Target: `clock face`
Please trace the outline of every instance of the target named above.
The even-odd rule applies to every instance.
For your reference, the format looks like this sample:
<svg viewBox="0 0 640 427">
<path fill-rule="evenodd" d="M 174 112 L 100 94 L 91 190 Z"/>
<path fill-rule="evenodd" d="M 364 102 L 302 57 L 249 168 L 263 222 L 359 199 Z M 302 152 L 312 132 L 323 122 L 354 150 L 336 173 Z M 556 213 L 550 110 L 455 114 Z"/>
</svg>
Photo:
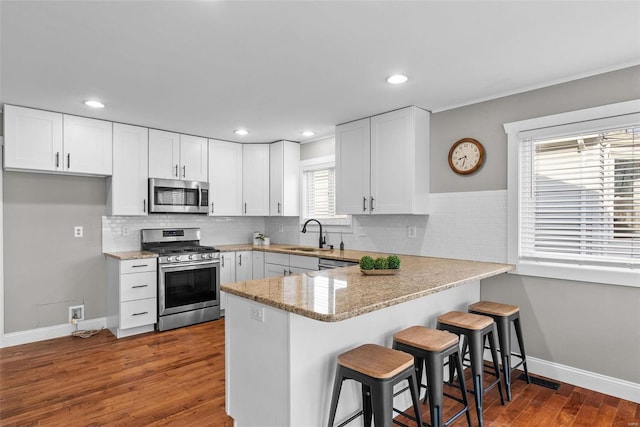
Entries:
<svg viewBox="0 0 640 427">
<path fill-rule="evenodd" d="M 465 138 L 456 142 L 451 148 L 449 155 L 449 164 L 453 171 L 460 174 L 469 174 L 477 170 L 482 163 L 484 156 L 484 148 L 481 143 L 471 138 Z"/>
</svg>

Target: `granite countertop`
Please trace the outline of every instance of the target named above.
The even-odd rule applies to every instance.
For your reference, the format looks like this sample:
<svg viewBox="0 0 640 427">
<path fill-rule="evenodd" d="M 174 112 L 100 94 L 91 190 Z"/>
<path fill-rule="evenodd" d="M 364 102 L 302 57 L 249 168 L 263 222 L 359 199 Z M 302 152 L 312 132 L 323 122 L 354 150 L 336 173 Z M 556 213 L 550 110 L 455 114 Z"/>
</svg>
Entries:
<svg viewBox="0 0 640 427">
<path fill-rule="evenodd" d="M 514 265 L 405 255 L 398 255 L 401 259 L 401 270 L 397 275 L 387 276 L 366 276 L 361 273 L 358 266 L 312 272 L 282 277 L 268 278 L 222 285 L 222 291 L 316 320 L 330 322 L 340 321 L 425 296 L 473 281 L 497 275 L 514 269 Z M 344 251 L 344 257 L 339 257 L 341 250 L 334 255 L 337 259 L 357 260 L 360 254 L 376 256 L 376 252 Z"/>
<path fill-rule="evenodd" d="M 126 252 L 105 252 L 104 255 L 120 260 L 132 260 L 137 259 L 156 258 L 159 256 L 154 253 L 146 251 L 128 251 Z"/>
</svg>

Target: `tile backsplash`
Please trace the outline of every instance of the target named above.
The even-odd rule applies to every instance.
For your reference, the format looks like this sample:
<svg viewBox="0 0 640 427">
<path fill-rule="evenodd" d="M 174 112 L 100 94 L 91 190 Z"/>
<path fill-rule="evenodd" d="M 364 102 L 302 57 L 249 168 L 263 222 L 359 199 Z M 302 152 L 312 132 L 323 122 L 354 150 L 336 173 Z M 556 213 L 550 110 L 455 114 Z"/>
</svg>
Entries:
<svg viewBox="0 0 640 427">
<path fill-rule="evenodd" d="M 494 262 L 506 262 L 506 227 L 506 190 L 472 192 L 436 193 L 431 195 L 432 214 L 428 215 L 353 215 L 351 226 L 325 227 L 327 243 L 339 247 L 341 236 L 347 249 L 365 250 L 391 253 L 420 255 Z M 202 245 L 214 245 L 250 243 L 253 231 L 265 232 L 271 239 L 272 243 L 293 244 L 316 246 L 318 242 L 317 227 L 309 227 L 308 233 L 302 234 L 299 217 L 212 217 L 196 215 L 152 215 L 144 217 L 102 217 L 102 247 L 105 252 L 140 250 L 140 229 L 147 228 L 198 227 L 202 230 Z M 408 238 L 408 227 L 416 227 L 416 238 Z"/>
</svg>

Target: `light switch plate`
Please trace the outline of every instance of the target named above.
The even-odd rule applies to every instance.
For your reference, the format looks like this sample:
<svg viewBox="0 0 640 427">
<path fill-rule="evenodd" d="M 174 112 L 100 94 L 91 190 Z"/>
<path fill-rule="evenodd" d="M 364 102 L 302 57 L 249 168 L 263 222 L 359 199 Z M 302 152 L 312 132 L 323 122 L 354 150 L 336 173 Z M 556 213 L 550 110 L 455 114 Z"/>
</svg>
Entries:
<svg viewBox="0 0 640 427">
<path fill-rule="evenodd" d="M 408 226 L 408 238 L 413 239 L 417 238 L 416 237 L 416 226 Z"/>
<path fill-rule="evenodd" d="M 83 227 L 81 226 L 75 226 L 74 229 L 74 237 L 78 238 L 82 238 L 83 236 Z"/>
</svg>

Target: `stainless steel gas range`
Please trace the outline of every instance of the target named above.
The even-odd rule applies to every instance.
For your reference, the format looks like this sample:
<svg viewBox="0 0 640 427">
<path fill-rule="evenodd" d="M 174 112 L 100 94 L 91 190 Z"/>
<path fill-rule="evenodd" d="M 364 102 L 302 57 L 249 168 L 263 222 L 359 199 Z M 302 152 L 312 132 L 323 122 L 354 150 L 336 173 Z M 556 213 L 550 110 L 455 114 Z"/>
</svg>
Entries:
<svg viewBox="0 0 640 427">
<path fill-rule="evenodd" d="M 200 228 L 181 228 L 179 229 L 142 229 L 142 250 L 158 253 L 158 320 L 156 329 L 162 331 L 213 320 L 220 319 L 220 256 L 219 251 L 213 247 L 200 245 Z"/>
</svg>

